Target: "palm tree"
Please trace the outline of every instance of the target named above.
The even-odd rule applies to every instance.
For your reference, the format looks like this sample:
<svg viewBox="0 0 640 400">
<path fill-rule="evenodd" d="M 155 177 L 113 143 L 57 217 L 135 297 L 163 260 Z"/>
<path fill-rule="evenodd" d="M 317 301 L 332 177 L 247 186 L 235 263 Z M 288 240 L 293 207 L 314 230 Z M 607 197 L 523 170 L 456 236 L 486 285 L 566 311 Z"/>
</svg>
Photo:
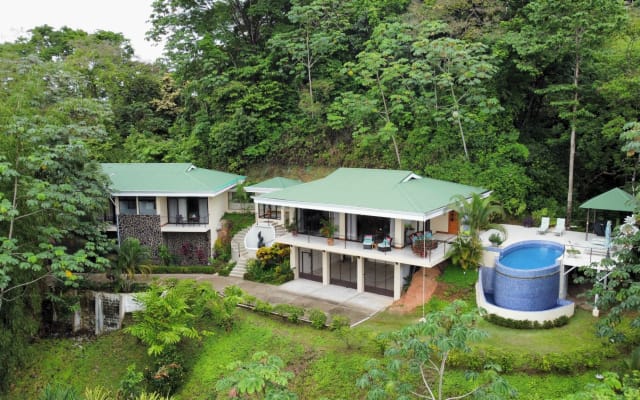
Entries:
<svg viewBox="0 0 640 400">
<path fill-rule="evenodd" d="M 506 236 L 506 231 L 503 225 L 492 222 L 497 217 L 504 217 L 504 212 L 501 206 L 497 204 L 489 197 L 483 198 L 477 193 L 472 193 L 471 198 L 467 200 L 464 196 L 460 195 L 453 196 L 455 202 L 452 209 L 458 213 L 462 221 L 468 226 L 471 236 L 479 237 L 480 231 L 494 229 Z"/>
<path fill-rule="evenodd" d="M 127 279 L 131 280 L 136 273 L 149 273 L 151 268 L 145 263 L 149 260 L 150 256 L 148 248 L 140 243 L 138 239 L 131 237 L 127 237 L 121 244 L 118 250 L 117 268 L 119 272 L 125 274 Z"/>
<path fill-rule="evenodd" d="M 465 271 L 468 269 L 476 269 L 480 264 L 482 256 L 482 244 L 479 237 L 481 231 L 485 230 L 494 229 L 502 233 L 506 239 L 506 231 L 503 225 L 492 222 L 495 217 L 500 217 L 504 216 L 503 208 L 493 202 L 489 197 L 483 199 L 478 193 L 473 193 L 468 201 L 463 195 L 458 195 L 453 198 L 455 202 L 452 209 L 458 213 L 463 224 L 468 227 L 468 230 L 463 230 L 453 243 L 448 253 L 453 263 L 459 266 Z"/>
</svg>

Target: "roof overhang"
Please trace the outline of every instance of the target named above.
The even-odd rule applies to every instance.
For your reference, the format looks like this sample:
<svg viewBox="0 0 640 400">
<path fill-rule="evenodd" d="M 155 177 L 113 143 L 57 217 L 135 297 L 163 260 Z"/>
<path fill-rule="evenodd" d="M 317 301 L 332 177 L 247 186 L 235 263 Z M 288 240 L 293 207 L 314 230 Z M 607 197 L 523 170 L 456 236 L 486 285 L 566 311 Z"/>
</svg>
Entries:
<svg viewBox="0 0 640 400">
<path fill-rule="evenodd" d="M 262 204 L 296 208 L 317 210 L 330 212 L 363 215 L 386 218 L 393 218 L 418 221 L 428 220 L 446 213 L 450 210 L 449 207 L 443 207 L 424 213 L 419 213 L 396 210 L 385 210 L 362 207 L 355 207 L 349 206 L 318 203 L 311 203 L 288 201 L 272 199 L 261 199 L 258 197 L 254 197 L 254 202 L 258 204 Z"/>
<path fill-rule="evenodd" d="M 124 191 L 110 190 L 111 196 L 116 197 L 215 197 L 234 188 L 238 184 L 233 184 L 215 192 L 183 192 L 149 191 Z"/>
</svg>

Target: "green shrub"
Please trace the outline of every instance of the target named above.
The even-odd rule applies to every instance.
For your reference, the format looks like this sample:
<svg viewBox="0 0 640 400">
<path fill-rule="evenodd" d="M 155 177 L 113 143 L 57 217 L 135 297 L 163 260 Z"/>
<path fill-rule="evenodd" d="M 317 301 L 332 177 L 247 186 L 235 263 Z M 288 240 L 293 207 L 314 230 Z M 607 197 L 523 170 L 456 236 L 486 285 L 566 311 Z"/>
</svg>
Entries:
<svg viewBox="0 0 640 400">
<path fill-rule="evenodd" d="M 327 316 L 323 311 L 316 309 L 312 309 L 309 313 L 309 320 L 311 321 L 311 325 L 315 328 L 318 329 L 322 329 L 326 326 Z"/>
<path fill-rule="evenodd" d="M 330 325 L 330 329 L 334 331 L 336 331 L 345 328 L 349 328 L 350 326 L 350 321 L 348 317 L 340 315 L 335 315 L 334 317 L 333 315 Z"/>
<path fill-rule="evenodd" d="M 119 385 L 118 394 L 119 398 L 128 399 L 135 398 L 141 394 L 143 390 L 144 374 L 136 370 L 136 366 L 132 364 L 127 367 L 127 371 L 124 376 Z"/>
<path fill-rule="evenodd" d="M 523 352 L 506 351 L 498 348 L 493 348 L 486 350 L 475 349 L 468 353 L 453 352 L 450 356 L 449 362 L 451 366 L 477 371 L 481 371 L 489 364 L 501 365 L 503 372 L 521 371 L 543 373 L 577 374 L 587 369 L 592 369 L 600 367 L 606 359 L 617 355 L 618 351 L 612 346 L 598 348 L 578 348 L 559 353 L 535 354 Z"/>
<path fill-rule="evenodd" d="M 304 314 L 305 310 L 301 307 L 289 304 L 279 304 L 273 307 L 273 311 L 279 314 L 290 322 L 297 323 Z"/>
<path fill-rule="evenodd" d="M 151 273 L 156 274 L 191 274 L 189 273 L 198 274 L 212 274 L 216 273 L 215 267 L 211 266 L 166 266 L 164 265 L 160 266 L 156 265 L 150 267 Z"/>
<path fill-rule="evenodd" d="M 163 353 L 155 359 L 153 370 L 147 367 L 145 375 L 148 387 L 154 392 L 169 394 L 174 393 L 182 384 L 185 378 L 185 372 L 182 357 L 176 350 Z"/>
<path fill-rule="evenodd" d="M 257 258 L 249 261 L 247 265 L 247 271 L 244 277 L 247 280 L 264 283 L 279 284 L 289 281 L 293 279 L 293 272 L 290 267 L 290 261 L 289 257 L 290 251 L 290 246 L 275 243 L 273 246 L 260 248 L 256 253 Z"/>
<path fill-rule="evenodd" d="M 265 314 L 269 314 L 269 313 L 273 312 L 273 307 L 270 303 L 257 299 L 255 303 L 254 310 L 254 311 Z"/>
<path fill-rule="evenodd" d="M 77 392 L 72 387 L 68 386 L 58 383 L 52 385 L 50 384 L 45 387 L 41 395 L 39 396 L 39 400 L 80 400 L 81 398 Z"/>
<path fill-rule="evenodd" d="M 158 256 L 162 262 L 165 266 L 171 265 L 176 263 L 176 258 L 169 250 L 168 246 L 163 244 L 159 246 L 157 250 Z"/>
<path fill-rule="evenodd" d="M 231 272 L 235 267 L 236 266 L 236 262 L 227 262 L 223 267 L 219 269 L 218 274 L 221 276 L 229 276 Z"/>
<path fill-rule="evenodd" d="M 219 237 L 214 243 L 214 258 L 227 262 L 231 259 L 231 247 L 230 243 L 224 243 Z"/>
<path fill-rule="evenodd" d="M 484 316 L 487 321 L 496 325 L 516 329 L 549 329 L 564 326 L 569 323 L 569 318 L 565 316 L 562 316 L 554 320 L 548 320 L 541 323 L 537 321 L 521 320 L 515 320 L 498 316 L 494 314 L 488 314 Z"/>
</svg>

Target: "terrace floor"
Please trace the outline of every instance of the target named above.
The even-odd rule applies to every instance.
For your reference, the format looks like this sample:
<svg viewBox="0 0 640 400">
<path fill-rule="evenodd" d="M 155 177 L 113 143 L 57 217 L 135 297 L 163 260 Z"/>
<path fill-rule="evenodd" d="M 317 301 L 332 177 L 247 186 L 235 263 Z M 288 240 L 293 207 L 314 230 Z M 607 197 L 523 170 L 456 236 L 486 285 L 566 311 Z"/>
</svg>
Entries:
<svg viewBox="0 0 640 400">
<path fill-rule="evenodd" d="M 446 254 L 450 246 L 450 242 L 455 239 L 455 235 L 443 233 L 436 233 L 433 238 L 439 242 L 437 248 L 429 252 L 425 258 L 413 253 L 410 245 L 400 249 L 393 248 L 387 252 L 383 252 L 376 249 L 364 249 L 361 243 L 336 239 L 334 245 L 327 245 L 327 238 L 300 234 L 295 235 L 289 234 L 278 237 L 276 241 L 284 244 L 317 250 L 360 257 L 392 263 L 397 262 L 403 264 L 419 266 L 430 268 L 437 265 L 447 259 Z M 506 224 L 502 226 L 507 230 L 507 238 L 500 248 L 504 248 L 512 244 L 523 241 L 534 240 L 552 241 L 565 246 L 564 265 L 569 266 L 587 266 L 601 261 L 607 254 L 604 237 L 596 236 L 595 234 L 575 231 L 566 231 L 561 235 L 556 235 L 552 228 L 544 234 L 538 233 L 538 227 L 527 227 Z M 488 237 L 495 231 L 486 231 L 481 236 L 484 247 L 491 247 Z M 611 256 L 615 258 L 615 247 L 611 249 Z"/>
<path fill-rule="evenodd" d="M 525 227 L 517 225 L 510 225 L 504 224 L 507 231 L 507 237 L 504 243 L 499 247 L 504 248 L 512 244 L 523 241 L 532 240 L 540 240 L 556 242 L 565 246 L 565 252 L 563 262 L 565 266 L 587 266 L 600 261 L 607 256 L 607 250 L 605 246 L 605 238 L 589 233 L 574 231 L 566 231 L 561 235 L 555 235 L 552 227 L 544 234 L 538 234 L 538 227 Z M 492 246 L 488 239 L 491 233 L 496 232 L 492 230 L 482 233 L 481 238 L 485 247 Z M 615 257 L 615 248 L 612 248 L 610 256 Z M 570 248 L 580 253 L 571 252 L 567 252 Z"/>
</svg>

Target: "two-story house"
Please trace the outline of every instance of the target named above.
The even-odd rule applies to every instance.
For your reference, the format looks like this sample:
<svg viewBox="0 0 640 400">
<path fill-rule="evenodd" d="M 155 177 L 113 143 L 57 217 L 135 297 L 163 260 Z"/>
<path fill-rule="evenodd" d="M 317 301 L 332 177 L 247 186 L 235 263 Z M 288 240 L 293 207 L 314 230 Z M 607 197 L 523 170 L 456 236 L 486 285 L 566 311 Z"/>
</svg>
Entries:
<svg viewBox="0 0 640 400">
<path fill-rule="evenodd" d="M 410 171 L 350 168 L 340 168 L 325 178 L 264 193 L 254 197 L 258 222 L 269 222 L 288 225 L 293 221 L 296 225 L 295 232 L 276 238 L 276 242 L 291 245 L 291 263 L 295 277 L 319 281 L 326 285 L 333 284 L 353 288 L 360 292 L 374 292 L 400 298 L 404 280 L 415 268 L 436 266 L 446 259 L 449 242 L 457 235 L 459 228 L 458 216 L 451 206 L 455 195 L 470 196 L 473 192 L 485 197 L 491 193 L 485 189 L 419 176 Z M 333 246 L 321 233 L 328 222 L 333 225 Z"/>
<path fill-rule="evenodd" d="M 116 234 L 119 242 L 128 237 L 138 238 L 157 257 L 160 245 L 166 246 L 171 254 L 182 264 L 206 264 L 211 256 L 213 245 L 218 236 L 218 231 L 221 217 L 229 208 L 229 192 L 245 180 L 244 176 L 196 167 L 189 163 L 101 163 L 103 171 L 110 179 L 111 204 L 106 218 L 110 225 L 109 230 Z"/>
</svg>

